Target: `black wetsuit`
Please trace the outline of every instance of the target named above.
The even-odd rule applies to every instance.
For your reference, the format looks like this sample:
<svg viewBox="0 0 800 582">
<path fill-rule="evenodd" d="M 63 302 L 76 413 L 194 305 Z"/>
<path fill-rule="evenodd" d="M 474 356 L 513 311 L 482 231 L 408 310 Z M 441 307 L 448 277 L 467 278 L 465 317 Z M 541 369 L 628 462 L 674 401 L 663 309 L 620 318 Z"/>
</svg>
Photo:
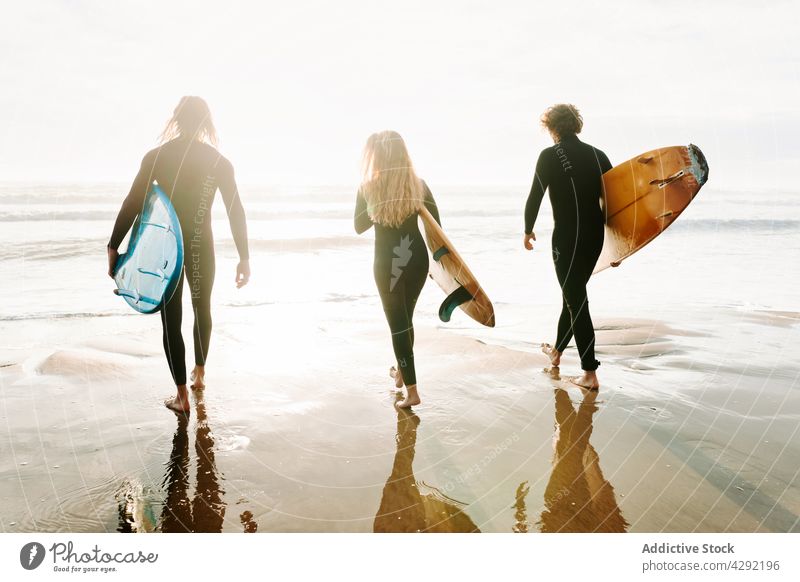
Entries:
<svg viewBox="0 0 800 582">
<path fill-rule="evenodd" d="M 414 339 L 413 314 L 416 303 L 427 278 L 429 263 L 426 242 L 418 226 L 418 213 L 413 213 L 400 226 L 393 228 L 374 223 L 368 213 L 365 198 L 359 190 L 356 203 L 354 222 L 356 232 L 360 234 L 375 225 L 375 249 L 373 271 L 375 280 L 392 336 L 393 347 L 399 369 L 406 385 L 416 385 L 416 380 L 413 350 Z M 440 222 L 438 209 L 430 191 L 423 181 L 425 193 L 424 204 L 439 224 Z"/>
<path fill-rule="evenodd" d="M 184 245 L 184 268 L 174 293 L 161 307 L 164 350 L 176 385 L 186 384 L 185 348 L 181 332 L 183 286 L 185 277 L 189 277 L 194 319 L 194 342 L 195 364 L 203 366 L 207 359 L 212 325 L 210 303 L 215 273 L 215 261 L 211 209 L 218 187 L 222 195 L 228 214 L 235 243 L 241 260 L 249 258 L 245 214 L 239 197 L 232 164 L 212 146 L 196 141 L 176 139 L 148 152 L 118 215 L 108 247 L 117 249 L 143 207 L 146 194 L 153 181 L 157 182 L 171 200 L 181 225 Z"/>
<path fill-rule="evenodd" d="M 601 175 L 612 167 L 608 158 L 602 151 L 580 141 L 577 136 L 573 135 L 542 151 L 537 162 L 535 174 L 525 210 L 525 233 L 531 234 L 545 191 L 548 187 L 555 223 L 552 238 L 552 251 L 557 277 L 562 290 L 562 311 L 559 319 L 556 349 L 562 353 L 574 334 L 583 369 L 589 371 L 596 370 L 599 364 L 595 358 L 595 335 L 589 310 L 586 286 L 602 249 L 604 233 L 604 217 L 600 203 L 603 193 Z"/>
</svg>

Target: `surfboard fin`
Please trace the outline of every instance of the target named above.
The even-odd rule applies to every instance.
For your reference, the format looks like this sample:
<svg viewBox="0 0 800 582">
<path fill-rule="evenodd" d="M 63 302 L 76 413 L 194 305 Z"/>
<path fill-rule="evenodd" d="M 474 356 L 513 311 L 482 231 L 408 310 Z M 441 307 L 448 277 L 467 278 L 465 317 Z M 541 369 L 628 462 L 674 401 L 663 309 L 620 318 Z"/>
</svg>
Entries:
<svg viewBox="0 0 800 582">
<path fill-rule="evenodd" d="M 152 222 L 143 222 L 142 225 L 155 227 L 169 231 L 172 229 L 169 225 L 165 225 L 160 223 Z"/>
<path fill-rule="evenodd" d="M 164 280 L 168 278 L 164 272 L 160 269 L 155 271 L 149 270 L 140 267 L 136 270 L 143 274 L 154 276 Z"/>
<path fill-rule="evenodd" d="M 167 224 L 163 224 L 154 222 L 143 222 L 141 226 L 150 226 L 166 230 L 167 232 L 173 234 L 177 240 L 178 239 L 178 235 L 171 225 Z"/>
<path fill-rule="evenodd" d="M 152 298 L 140 295 L 136 292 L 122 289 L 116 289 L 113 291 L 115 295 L 125 297 L 132 299 L 136 303 L 145 302 L 154 305 L 158 305 L 159 301 L 152 299 Z"/>
<path fill-rule="evenodd" d="M 671 183 L 683 177 L 685 173 L 684 170 L 679 170 L 679 171 L 665 178 L 657 178 L 650 181 L 649 184 L 652 185 L 658 184 L 658 188 L 662 189 Z"/>
<path fill-rule="evenodd" d="M 449 322 L 453 311 L 465 302 L 475 299 L 464 286 L 459 286 L 458 288 L 447 296 L 439 308 L 439 316 L 441 321 L 445 322 Z"/>
<path fill-rule="evenodd" d="M 450 251 L 446 246 L 442 246 L 433 253 L 433 257 L 434 261 L 439 262 L 442 257 L 450 253 Z"/>
</svg>

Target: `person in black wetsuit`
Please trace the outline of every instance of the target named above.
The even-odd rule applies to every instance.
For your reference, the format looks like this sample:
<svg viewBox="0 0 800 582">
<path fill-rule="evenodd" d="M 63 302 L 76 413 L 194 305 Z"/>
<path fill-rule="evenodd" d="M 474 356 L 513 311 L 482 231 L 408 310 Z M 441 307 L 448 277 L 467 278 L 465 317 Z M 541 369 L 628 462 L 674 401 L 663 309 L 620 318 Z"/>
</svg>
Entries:
<svg viewBox="0 0 800 582">
<path fill-rule="evenodd" d="M 596 370 L 600 363 L 595 359 L 595 334 L 590 314 L 586 287 L 602 248 L 604 235 L 604 217 L 601 203 L 603 196 L 602 174 L 613 167 L 605 153 L 579 140 L 577 134 L 582 130 L 583 120 L 574 105 L 560 104 L 549 108 L 540 119 L 556 144 L 543 150 L 538 159 L 531 189 L 525 208 L 524 248 L 531 250 L 536 239 L 533 229 L 544 194 L 548 188 L 555 223 L 552 238 L 552 254 L 557 277 L 562 290 L 562 309 L 558 324 L 556 345 L 543 344 L 542 349 L 555 367 L 559 367 L 561 355 L 574 335 L 584 375 L 572 381 L 586 388 L 595 389 L 599 387 Z"/>
<path fill-rule="evenodd" d="M 113 277 L 119 246 L 142 209 L 146 195 L 153 182 L 157 182 L 171 200 L 181 225 L 184 247 L 184 267 L 174 293 L 160 307 L 163 332 L 163 344 L 170 370 L 177 388 L 177 396 L 166 402 L 167 407 L 176 412 L 189 412 L 184 344 L 181 332 L 183 281 L 188 277 L 194 316 L 194 343 L 195 367 L 192 374 L 193 388 L 203 388 L 212 325 L 210 303 L 215 274 L 215 261 L 211 209 L 217 189 L 222 193 L 240 260 L 237 267 L 236 284 L 239 288 L 248 282 L 250 275 L 246 219 L 236 185 L 233 166 L 212 144 L 216 144 L 216 132 L 206 102 L 199 97 L 189 96 L 181 99 L 162 135 L 162 144 L 145 155 L 138 173 L 117 217 L 108 246 L 109 275 Z"/>
<path fill-rule="evenodd" d="M 359 235 L 375 225 L 375 248 L 373 274 L 392 336 L 392 342 L 397 365 L 389 370 L 397 388 L 406 385 L 407 396 L 396 405 L 405 409 L 421 402 L 418 392 L 413 352 L 414 332 L 412 319 L 415 305 L 427 278 L 429 262 L 426 242 L 418 227 L 417 214 L 424 205 L 441 225 L 438 209 L 431 193 L 424 181 L 416 176 L 403 140 L 397 132 L 385 131 L 371 135 L 364 150 L 364 180 L 357 194 L 354 221 L 356 231 Z"/>
</svg>

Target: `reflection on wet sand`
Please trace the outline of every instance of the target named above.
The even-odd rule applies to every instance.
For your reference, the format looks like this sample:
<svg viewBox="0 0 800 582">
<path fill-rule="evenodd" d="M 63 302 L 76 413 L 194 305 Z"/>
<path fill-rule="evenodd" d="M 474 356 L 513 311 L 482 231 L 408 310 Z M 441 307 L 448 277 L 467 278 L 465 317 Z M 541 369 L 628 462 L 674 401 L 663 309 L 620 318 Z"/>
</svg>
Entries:
<svg viewBox="0 0 800 582">
<path fill-rule="evenodd" d="M 384 488 L 379 509 L 374 521 L 374 531 L 379 533 L 390 532 L 459 532 L 464 533 L 481 531 L 463 510 L 460 503 L 446 496 L 438 490 L 430 487 L 428 493 L 421 493 L 413 473 L 413 468 L 417 431 L 420 420 L 418 416 L 412 412 L 398 409 L 396 442 L 397 448 L 391 474 Z"/>
<path fill-rule="evenodd" d="M 603 476 L 597 452 L 590 443 L 593 416 L 597 409 L 595 402 L 598 392 L 585 390 L 583 398 L 576 411 L 566 390 L 555 389 L 555 411 L 556 433 L 554 437 L 554 457 L 552 474 L 545 490 L 544 507 L 538 526 L 542 532 L 625 532 L 629 525 L 622 515 L 616 500 L 613 487 Z M 518 488 L 517 503 L 522 503 L 524 512 L 524 494 Z"/>
<path fill-rule="evenodd" d="M 526 497 L 529 491 L 528 481 L 525 481 L 519 485 L 516 491 L 516 500 L 514 505 L 515 513 L 515 523 L 512 529 L 513 533 L 528 533 L 529 527 L 527 516 Z"/>
<path fill-rule="evenodd" d="M 178 425 L 173 440 L 173 447 L 163 484 L 167 492 L 165 503 L 161 516 L 161 532 L 221 532 L 226 508 L 223 498 L 224 492 L 220 485 L 220 477 L 215 466 L 214 451 L 214 440 L 208 424 L 202 390 L 195 393 L 196 429 L 195 449 L 197 454 L 197 482 L 193 500 L 189 500 L 189 457 L 188 420 L 184 415 L 178 415 Z"/>
<path fill-rule="evenodd" d="M 196 426 L 195 431 L 195 450 L 197 458 L 196 483 L 193 499 L 189 493 L 190 484 L 189 467 L 190 463 L 188 426 L 191 419 L 184 415 L 177 415 L 177 427 L 173 437 L 172 448 L 162 485 L 166 493 L 160 518 L 157 525 L 150 509 L 142 500 L 129 497 L 120 506 L 120 523 L 118 531 L 127 532 L 159 530 L 166 533 L 177 532 L 196 532 L 217 533 L 222 531 L 225 516 L 226 504 L 223 499 L 225 492 L 220 483 L 221 477 L 216 467 L 213 435 L 208 424 L 205 404 L 202 390 L 196 390 L 195 397 Z M 245 511 L 240 517 L 244 533 L 257 532 L 257 524 L 251 512 Z"/>
</svg>

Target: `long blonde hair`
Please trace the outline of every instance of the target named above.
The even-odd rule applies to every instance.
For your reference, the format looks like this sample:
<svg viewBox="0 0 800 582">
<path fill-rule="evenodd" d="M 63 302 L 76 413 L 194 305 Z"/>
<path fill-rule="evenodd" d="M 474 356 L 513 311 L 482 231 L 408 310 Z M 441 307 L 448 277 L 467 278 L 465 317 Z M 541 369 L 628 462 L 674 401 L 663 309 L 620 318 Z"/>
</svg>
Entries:
<svg viewBox="0 0 800 582">
<path fill-rule="evenodd" d="M 368 213 L 373 222 L 389 227 L 398 227 L 410 216 L 422 207 L 424 200 L 423 182 L 416 175 L 405 144 L 401 136 L 396 131 L 384 131 L 370 135 L 364 148 L 363 161 L 363 181 L 360 190 L 367 204 Z"/>
<path fill-rule="evenodd" d="M 160 136 L 160 142 L 163 143 L 179 137 L 186 137 L 209 143 L 216 146 L 218 141 L 215 127 L 212 120 L 210 110 L 205 100 L 197 96 L 184 96 L 180 100 Z"/>
</svg>

